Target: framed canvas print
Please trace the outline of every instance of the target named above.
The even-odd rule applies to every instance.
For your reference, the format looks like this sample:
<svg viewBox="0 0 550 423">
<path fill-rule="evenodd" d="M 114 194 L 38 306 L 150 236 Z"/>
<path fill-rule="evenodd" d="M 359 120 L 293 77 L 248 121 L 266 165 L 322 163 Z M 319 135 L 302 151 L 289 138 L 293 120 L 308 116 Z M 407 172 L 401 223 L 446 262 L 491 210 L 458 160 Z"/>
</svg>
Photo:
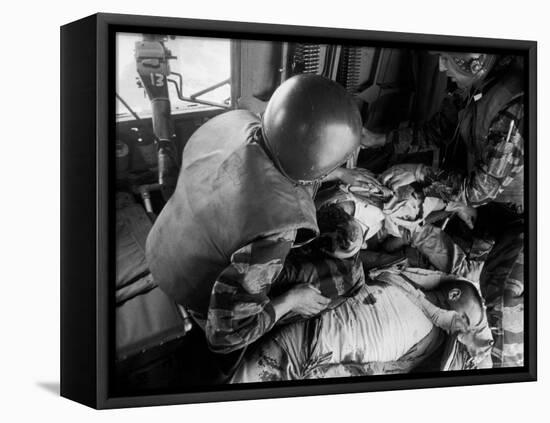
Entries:
<svg viewBox="0 0 550 423">
<path fill-rule="evenodd" d="M 61 303 L 61 395 L 92 407 L 105 408 L 525 381 L 536 380 L 536 42 L 120 15 L 97 14 L 61 27 L 61 184 L 62 252 Z"/>
</svg>

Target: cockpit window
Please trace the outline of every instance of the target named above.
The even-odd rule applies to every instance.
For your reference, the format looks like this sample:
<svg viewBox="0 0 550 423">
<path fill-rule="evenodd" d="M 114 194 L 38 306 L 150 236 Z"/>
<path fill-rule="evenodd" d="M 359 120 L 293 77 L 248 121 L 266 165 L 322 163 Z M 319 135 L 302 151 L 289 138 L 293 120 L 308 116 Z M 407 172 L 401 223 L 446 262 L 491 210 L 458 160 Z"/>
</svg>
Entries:
<svg viewBox="0 0 550 423">
<path fill-rule="evenodd" d="M 182 87 L 179 93 L 175 83 L 169 83 L 168 86 L 172 112 L 176 113 L 201 107 L 229 107 L 231 103 L 230 70 L 230 40 L 226 39 L 206 38 L 176 36 L 166 38 L 164 45 L 176 58 L 169 60 L 170 71 L 175 73 L 169 77 Z M 136 67 L 135 48 L 136 43 L 143 40 L 143 34 L 117 33 L 116 56 L 117 60 L 116 73 L 116 93 L 141 117 L 151 116 L 151 104 L 140 82 Z M 117 119 L 131 117 L 129 110 L 121 101 L 117 101 L 116 106 Z"/>
</svg>

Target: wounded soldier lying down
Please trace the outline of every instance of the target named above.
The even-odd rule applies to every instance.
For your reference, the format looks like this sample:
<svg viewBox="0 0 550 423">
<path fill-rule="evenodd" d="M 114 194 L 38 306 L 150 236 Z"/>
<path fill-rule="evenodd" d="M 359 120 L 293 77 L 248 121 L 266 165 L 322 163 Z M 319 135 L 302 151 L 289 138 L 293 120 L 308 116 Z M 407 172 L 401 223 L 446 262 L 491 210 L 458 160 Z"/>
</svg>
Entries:
<svg viewBox="0 0 550 423">
<path fill-rule="evenodd" d="M 492 340 L 486 321 L 484 306 L 476 286 L 467 280 L 437 272 L 421 269 L 383 271 L 377 274 L 372 282 L 362 287 L 357 295 L 338 307 L 310 320 L 298 322 L 281 327 L 265 338 L 248 351 L 232 380 L 233 383 L 352 376 L 409 372 L 435 352 L 446 339 L 447 343 L 439 368 L 443 370 L 458 370 L 491 366 L 488 357 Z M 414 281 L 436 286 L 425 292 Z"/>
<path fill-rule="evenodd" d="M 490 349 L 491 337 L 488 332 L 483 304 L 476 285 L 464 279 L 459 279 L 442 272 L 420 269 L 416 271 L 389 269 L 369 275 L 374 281 L 365 286 L 362 266 L 357 266 L 358 254 L 364 239 L 364 228 L 337 204 L 327 204 L 318 210 L 318 221 L 321 234 L 318 240 L 307 248 L 296 251 L 287 262 L 279 280 L 279 286 L 284 289 L 285 284 L 308 283 L 328 297 L 333 298 L 332 309 L 312 320 L 297 322 L 281 328 L 262 340 L 249 351 L 234 377 L 233 382 L 249 382 L 261 380 L 281 380 L 397 372 L 406 372 L 415 367 L 439 346 L 445 333 L 451 335 L 453 355 L 448 354 L 446 368 L 462 368 L 481 365 Z M 338 280 L 331 276 L 341 265 L 355 270 L 355 277 Z M 289 322 L 299 316 L 286 316 L 283 320 Z"/>
</svg>

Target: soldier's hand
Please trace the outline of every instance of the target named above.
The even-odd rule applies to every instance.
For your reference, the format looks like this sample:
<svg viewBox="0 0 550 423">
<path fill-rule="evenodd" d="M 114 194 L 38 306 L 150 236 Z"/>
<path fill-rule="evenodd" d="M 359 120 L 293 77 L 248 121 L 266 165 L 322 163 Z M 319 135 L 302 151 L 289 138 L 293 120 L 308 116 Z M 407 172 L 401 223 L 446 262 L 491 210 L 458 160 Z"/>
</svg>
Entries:
<svg viewBox="0 0 550 423">
<path fill-rule="evenodd" d="M 302 284 L 294 287 L 288 292 L 289 300 L 291 303 L 291 309 L 292 311 L 305 317 L 310 317 L 320 313 L 328 307 L 330 300 L 322 295 L 316 288 L 306 284 Z"/>
<path fill-rule="evenodd" d="M 339 168 L 337 174 L 338 179 L 344 183 L 351 186 L 369 188 L 375 190 L 384 188 L 373 173 L 365 169 L 359 168 Z"/>
<path fill-rule="evenodd" d="M 395 191 L 399 187 L 408 185 L 417 181 L 420 179 L 421 173 L 423 166 L 419 164 L 402 164 L 389 167 L 380 177 L 381 182 Z"/>
</svg>

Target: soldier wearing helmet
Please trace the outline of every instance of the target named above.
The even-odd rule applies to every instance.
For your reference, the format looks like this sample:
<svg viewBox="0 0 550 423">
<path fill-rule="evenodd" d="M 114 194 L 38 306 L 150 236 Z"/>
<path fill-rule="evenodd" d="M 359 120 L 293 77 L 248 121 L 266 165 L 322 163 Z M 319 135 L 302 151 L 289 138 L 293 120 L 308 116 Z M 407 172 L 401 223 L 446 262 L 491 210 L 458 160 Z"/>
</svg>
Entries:
<svg viewBox="0 0 550 423">
<path fill-rule="evenodd" d="M 469 88 L 482 82 L 485 77 L 492 68 L 496 59 L 496 55 L 475 53 L 457 53 L 439 52 L 439 70 L 446 73 L 448 77 L 452 80 L 461 88 Z"/>
<path fill-rule="evenodd" d="M 523 209 L 523 115 L 524 85 L 523 70 L 520 58 L 510 56 L 500 57 L 491 54 L 473 53 L 439 52 L 439 71 L 444 72 L 460 89 L 444 103 L 445 108 L 430 121 L 418 128 L 401 130 L 389 134 L 379 135 L 364 131 L 363 143 L 366 147 L 389 143 L 396 154 L 403 155 L 424 151 L 435 151 L 440 160 L 432 166 L 414 164 L 398 165 L 388 169 L 382 177 L 382 182 L 387 183 L 394 188 L 414 182 L 437 181 L 440 185 L 440 196 L 476 207 L 495 201 L 513 203 L 519 209 Z M 468 153 L 464 171 L 456 171 L 457 152 L 462 150 Z"/>
<path fill-rule="evenodd" d="M 359 110 L 343 88 L 332 81 L 319 76 L 301 75 L 286 80 L 274 93 L 261 120 L 255 115 L 245 110 L 230 111 L 211 119 L 192 135 L 185 147 L 182 158 L 182 165 L 175 192 L 158 217 L 147 239 L 147 257 L 152 274 L 160 287 L 180 304 L 186 307 L 205 332 L 210 349 L 216 353 L 240 355 L 241 350 L 270 330 L 283 315 L 292 312 L 307 317 L 315 315 L 327 308 L 329 300 L 307 285 L 294 286 L 278 297 L 271 297 L 270 291 L 283 267 L 287 254 L 294 245 L 306 243 L 318 235 L 313 198 L 314 185 L 344 163 L 359 146 L 361 123 Z"/>
</svg>

